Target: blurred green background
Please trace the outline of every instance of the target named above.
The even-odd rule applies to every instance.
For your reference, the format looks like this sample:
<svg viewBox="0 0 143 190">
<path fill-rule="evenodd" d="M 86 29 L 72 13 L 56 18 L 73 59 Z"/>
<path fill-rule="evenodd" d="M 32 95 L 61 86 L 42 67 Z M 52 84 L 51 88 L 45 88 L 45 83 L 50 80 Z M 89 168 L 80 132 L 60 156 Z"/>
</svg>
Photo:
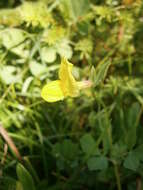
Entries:
<svg viewBox="0 0 143 190">
<path fill-rule="evenodd" d="M 0 190 L 107 190 L 143 190 L 143 185 L 143 108 L 143 13 L 143 0 L 41 0 L 37 1 L 11 0 L 0 0 L 0 107 Z M 74 64 L 73 74 L 77 80 L 91 80 L 93 84 L 91 88 L 82 91 L 79 97 L 66 99 L 55 103 L 46 103 L 40 96 L 41 88 L 47 83 L 53 80 L 57 79 L 61 57 L 66 57 L 70 62 Z"/>
</svg>

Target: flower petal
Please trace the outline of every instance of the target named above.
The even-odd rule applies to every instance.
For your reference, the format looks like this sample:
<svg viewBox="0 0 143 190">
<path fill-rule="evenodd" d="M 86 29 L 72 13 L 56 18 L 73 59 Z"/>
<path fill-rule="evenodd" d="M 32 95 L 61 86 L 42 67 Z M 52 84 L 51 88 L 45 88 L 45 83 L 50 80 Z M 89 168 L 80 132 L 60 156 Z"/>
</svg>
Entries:
<svg viewBox="0 0 143 190">
<path fill-rule="evenodd" d="M 45 85 L 42 90 L 41 93 L 42 98 L 46 101 L 49 102 L 55 102 L 61 100 L 63 100 L 65 96 L 64 96 L 61 86 L 61 82 L 60 80 L 56 80 L 56 81 L 51 82 Z"/>
<path fill-rule="evenodd" d="M 61 85 L 63 92 L 65 96 L 71 96 L 73 97 L 78 95 L 79 89 L 76 81 L 72 74 L 72 70 L 73 64 L 69 63 L 64 57 L 61 62 L 61 66 L 59 72 L 59 77 L 61 81 Z"/>
</svg>

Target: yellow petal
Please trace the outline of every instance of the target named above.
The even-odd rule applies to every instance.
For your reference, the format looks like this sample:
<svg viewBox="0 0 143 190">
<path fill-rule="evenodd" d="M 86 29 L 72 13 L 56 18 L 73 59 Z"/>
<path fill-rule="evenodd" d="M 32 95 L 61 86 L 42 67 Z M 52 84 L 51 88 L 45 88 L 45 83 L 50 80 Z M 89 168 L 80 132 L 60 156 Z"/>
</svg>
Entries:
<svg viewBox="0 0 143 190">
<path fill-rule="evenodd" d="M 65 99 L 64 98 L 64 96 L 61 86 L 61 82 L 60 80 L 56 80 L 56 81 L 51 82 L 45 85 L 42 90 L 41 93 L 42 98 L 46 101 L 49 102 L 55 102 L 61 100 Z"/>
<path fill-rule="evenodd" d="M 72 74 L 72 70 L 73 64 L 69 63 L 64 57 L 61 62 L 61 64 L 59 72 L 59 77 L 61 81 L 61 85 L 63 92 L 65 96 L 71 96 L 73 97 L 78 95 L 79 91 L 78 85 L 75 79 Z"/>
</svg>

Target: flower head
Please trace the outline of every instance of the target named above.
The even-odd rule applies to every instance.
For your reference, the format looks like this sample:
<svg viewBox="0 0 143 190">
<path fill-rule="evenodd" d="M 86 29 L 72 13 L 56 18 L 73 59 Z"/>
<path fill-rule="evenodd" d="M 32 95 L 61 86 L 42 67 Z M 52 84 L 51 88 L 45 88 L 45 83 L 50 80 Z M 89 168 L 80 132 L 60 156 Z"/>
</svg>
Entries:
<svg viewBox="0 0 143 190">
<path fill-rule="evenodd" d="M 75 97 L 79 95 L 79 91 L 84 88 L 90 87 L 91 86 L 91 82 L 89 81 L 83 81 L 77 82 L 72 74 L 72 69 L 73 65 L 64 58 L 63 58 L 61 62 L 61 65 L 59 71 L 59 80 L 56 80 L 49 83 L 44 86 L 41 92 L 41 95 L 44 100 L 48 102 L 55 102 L 63 99 L 69 96 L 71 97 Z"/>
</svg>

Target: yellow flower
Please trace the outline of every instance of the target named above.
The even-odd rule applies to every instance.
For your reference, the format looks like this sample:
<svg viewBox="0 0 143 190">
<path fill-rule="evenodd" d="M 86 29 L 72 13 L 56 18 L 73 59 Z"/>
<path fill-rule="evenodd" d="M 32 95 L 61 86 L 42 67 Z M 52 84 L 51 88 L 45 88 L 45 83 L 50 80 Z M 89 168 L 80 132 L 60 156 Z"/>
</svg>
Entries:
<svg viewBox="0 0 143 190">
<path fill-rule="evenodd" d="M 73 65 L 64 58 L 63 58 L 61 62 L 61 64 L 59 72 L 59 80 L 56 80 L 49 83 L 44 86 L 41 92 L 41 95 L 44 100 L 48 102 L 55 102 L 61 100 L 62 100 L 67 97 L 70 96 L 70 97 L 74 97 L 78 96 L 80 90 L 84 88 L 90 87 L 91 86 L 91 82 L 89 81 L 83 81 L 77 82 L 73 76 L 72 73 L 72 69 Z"/>
</svg>

